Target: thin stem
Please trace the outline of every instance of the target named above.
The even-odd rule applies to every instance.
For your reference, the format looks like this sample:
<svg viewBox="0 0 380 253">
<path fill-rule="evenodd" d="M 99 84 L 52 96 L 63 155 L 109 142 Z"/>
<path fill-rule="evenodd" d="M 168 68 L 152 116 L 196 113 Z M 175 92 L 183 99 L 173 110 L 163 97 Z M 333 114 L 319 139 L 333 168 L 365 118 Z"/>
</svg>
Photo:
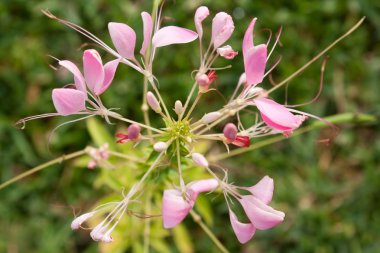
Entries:
<svg viewBox="0 0 380 253">
<path fill-rule="evenodd" d="M 199 215 L 193 210 L 191 210 L 190 213 L 193 218 L 193 219 L 202 229 L 209 237 L 212 241 L 218 248 L 221 252 L 225 253 L 229 253 L 228 249 L 225 248 L 225 247 L 214 234 L 207 226 L 202 220 L 200 215 Z"/>
<path fill-rule="evenodd" d="M 188 112 L 186 117 L 184 118 L 187 119 L 188 119 L 195 108 L 195 107 L 199 101 L 203 93 L 199 93 L 196 98 Z"/>
<path fill-rule="evenodd" d="M 188 106 L 191 98 L 197 86 L 197 84 L 195 81 L 194 83 L 189 94 L 187 98 L 184 106 L 183 111 L 179 118 L 179 122 L 181 120 L 184 114 L 185 113 Z"/>
<path fill-rule="evenodd" d="M 295 77 L 299 75 L 301 73 L 313 63 L 316 61 L 323 55 L 341 41 L 348 36 L 353 32 L 361 25 L 365 18 L 364 16 L 359 22 L 355 24 L 352 28 L 340 37 L 337 39 L 312 59 L 287 78 L 277 85 L 269 90 L 267 93 L 269 94 L 282 86 L 287 83 Z"/>
<path fill-rule="evenodd" d="M 44 169 L 52 165 L 56 164 L 61 163 L 66 160 L 72 159 L 79 156 L 86 154 L 86 149 L 84 149 L 67 155 L 63 155 L 57 158 L 42 164 L 27 171 L 1 184 L 0 185 L 0 190 L 8 186 L 9 185 L 14 183 L 28 176 Z"/>
<path fill-rule="evenodd" d="M 177 150 L 177 154 L 178 170 L 180 180 L 180 184 L 182 192 L 185 192 L 186 190 L 185 184 L 183 179 L 182 174 L 181 162 L 180 157 L 181 159 L 180 152 L 180 146 L 179 139 L 176 140 Z"/>
<path fill-rule="evenodd" d="M 125 154 L 113 151 L 108 151 L 109 154 L 113 156 L 121 158 L 132 161 L 133 162 L 138 163 L 145 164 L 145 162 L 135 157 Z"/>
<path fill-rule="evenodd" d="M 150 81 L 151 85 L 152 85 L 153 89 L 158 97 L 160 102 L 162 105 L 164 109 L 166 115 L 169 120 L 171 121 L 171 118 L 165 103 L 159 91 L 153 81 Z"/>
<path fill-rule="evenodd" d="M 232 151 L 209 157 L 208 160 L 211 162 L 215 162 L 229 158 L 238 155 L 269 145 L 289 138 L 281 135 L 258 142 L 255 143 L 249 147 L 245 148 L 239 148 Z M 344 113 L 345 114 L 340 114 L 327 117 L 324 119 L 334 124 L 341 124 L 351 122 L 356 123 L 372 122 L 376 120 L 374 116 L 364 114 Z M 311 125 L 300 129 L 294 132 L 291 137 L 294 137 L 310 131 L 316 129 L 323 128 L 327 126 L 323 123 L 318 121 Z"/>
<path fill-rule="evenodd" d="M 149 115 L 147 102 L 146 97 L 146 95 L 148 91 L 148 79 L 145 74 L 144 76 L 144 80 L 143 93 L 143 100 L 142 104 L 141 109 L 143 113 L 144 121 L 145 125 L 150 126 L 151 126 L 150 121 Z M 147 129 L 148 131 L 148 135 L 152 135 L 152 131 L 151 129 Z M 150 141 L 153 142 L 153 141 L 154 140 Z"/>
<path fill-rule="evenodd" d="M 150 129 L 155 132 L 160 133 L 164 133 L 164 131 L 162 131 L 153 127 L 137 122 L 129 119 L 124 118 L 120 115 L 116 113 L 110 112 L 109 111 L 107 115 L 113 118 L 133 124 L 136 124 L 144 128 L 149 129 Z"/>
</svg>

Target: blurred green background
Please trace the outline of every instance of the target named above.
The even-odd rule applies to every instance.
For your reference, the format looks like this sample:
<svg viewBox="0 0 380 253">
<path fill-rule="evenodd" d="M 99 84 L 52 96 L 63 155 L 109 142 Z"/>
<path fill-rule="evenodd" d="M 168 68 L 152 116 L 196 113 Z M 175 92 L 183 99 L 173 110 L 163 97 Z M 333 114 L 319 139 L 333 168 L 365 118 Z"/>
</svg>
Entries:
<svg viewBox="0 0 380 253">
<path fill-rule="evenodd" d="M 242 185 L 250 185 L 266 174 L 275 179 L 274 207 L 287 213 L 286 222 L 271 230 L 258 232 L 248 245 L 240 245 L 232 232 L 225 203 L 221 197 L 212 199 L 214 222 L 212 229 L 231 252 L 380 252 L 380 134 L 378 121 L 370 124 L 345 124 L 340 126 L 340 134 L 329 146 L 316 141 L 329 133 L 324 130 L 319 130 L 272 145 L 223 162 L 230 170 L 232 181 Z M 56 132 L 48 145 L 50 131 L 59 124 L 65 122 L 66 118 L 51 118 L 28 123 L 25 131 L 14 128 L 12 123 L 24 117 L 53 111 L 51 90 L 66 84 L 72 78 L 64 71 L 55 71 L 48 65 L 57 65 L 48 55 L 81 63 L 81 45 L 89 41 L 74 31 L 44 16 L 40 10 L 48 9 L 57 16 L 69 20 L 86 28 L 110 44 L 107 26 L 109 21 L 126 22 L 135 28 L 140 46 L 142 25 L 139 12 L 151 9 L 152 1 L 104 0 L 59 1 L 55 0 L 41 1 L 1 0 L 0 8 L 0 182 L 4 181 L 37 165 L 66 153 L 80 149 L 92 143 L 84 122 L 63 127 Z M 196 6 L 207 5 L 214 16 L 219 10 L 231 13 L 237 26 L 229 44 L 240 51 L 243 34 L 252 17 L 258 17 L 256 41 L 265 42 L 268 34 L 264 27 L 275 31 L 283 25 L 282 46 L 276 49 L 276 55 L 282 55 L 283 60 L 273 73 L 275 82 L 283 80 L 347 30 L 363 16 L 367 17 L 363 25 L 353 34 L 328 53 L 323 92 L 318 102 L 300 109 L 322 116 L 346 112 L 371 114 L 378 118 L 380 111 L 380 2 L 375 0 L 267 1 L 226 0 L 222 1 L 167 1 L 164 10 L 165 24 L 175 24 L 194 29 L 193 16 Z M 54 166 L 0 191 L 0 252 L 98 252 L 98 244 L 91 241 L 87 233 L 75 233 L 70 228 L 74 208 L 85 210 L 106 193 L 107 189 L 92 187 L 98 172 L 67 162 Z M 191 84 L 190 72 L 197 67 L 197 43 L 164 48 L 158 52 L 154 67 L 164 97 L 171 106 L 177 98 L 184 100 Z M 123 115 L 142 121 L 141 111 L 142 77 L 130 69 L 121 65 L 112 86 L 103 96 L 108 107 L 118 107 Z M 289 103 L 299 103 L 310 100 L 318 91 L 321 60 L 291 82 L 289 88 Z M 230 95 L 243 68 L 241 53 L 232 63 L 232 69 L 217 72 L 219 77 L 216 86 L 222 95 L 209 95 L 200 103 L 208 103 L 209 108 L 219 105 Z M 210 241 L 191 219 L 187 219 L 186 224 L 190 230 L 195 252 L 218 252 Z M 279 102 L 284 101 L 284 88 L 273 95 Z M 223 66 L 230 62 L 219 60 L 218 65 Z M 176 247 L 171 246 L 171 252 L 180 252 Z M 211 15 L 205 24 L 211 26 Z M 268 88 L 271 84 L 267 81 L 262 85 Z M 112 58 L 102 52 L 104 59 Z M 199 116 L 205 112 L 199 109 Z"/>
</svg>

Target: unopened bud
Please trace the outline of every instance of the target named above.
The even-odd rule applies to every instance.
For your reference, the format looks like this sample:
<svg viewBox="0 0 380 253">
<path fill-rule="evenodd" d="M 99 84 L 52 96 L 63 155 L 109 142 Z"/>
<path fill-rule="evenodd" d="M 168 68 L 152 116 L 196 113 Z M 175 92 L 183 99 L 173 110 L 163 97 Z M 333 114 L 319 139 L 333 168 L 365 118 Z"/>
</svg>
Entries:
<svg viewBox="0 0 380 253">
<path fill-rule="evenodd" d="M 86 213 L 79 216 L 73 220 L 71 224 L 71 228 L 72 230 L 76 230 L 79 229 L 83 222 L 84 222 L 88 219 L 92 217 L 95 213 L 96 212 L 88 212 L 90 213 Z"/>
<path fill-rule="evenodd" d="M 153 93 L 151 92 L 147 92 L 146 97 L 148 103 L 151 108 L 151 109 L 157 113 L 161 113 L 161 111 L 162 111 L 159 103 L 157 99 Z"/>
<path fill-rule="evenodd" d="M 202 154 L 198 153 L 192 153 L 192 158 L 195 164 L 196 164 L 201 167 L 208 168 L 209 165 L 207 160 Z"/>
<path fill-rule="evenodd" d="M 202 118 L 201 120 L 203 122 L 201 123 L 208 124 L 215 121 L 216 120 L 222 115 L 220 112 L 212 112 L 205 114 Z"/>
<path fill-rule="evenodd" d="M 158 142 L 154 144 L 153 149 L 157 152 L 162 152 L 166 150 L 168 146 L 167 145 L 165 142 Z"/>
<path fill-rule="evenodd" d="M 196 81 L 199 86 L 204 87 L 208 86 L 208 85 L 210 81 L 207 75 L 206 74 L 203 74 L 196 76 Z"/>
<path fill-rule="evenodd" d="M 128 128 L 127 133 L 128 135 L 128 139 L 132 141 L 135 141 L 139 139 L 140 135 L 140 133 L 141 129 L 139 125 L 135 124 L 131 124 Z"/>
<path fill-rule="evenodd" d="M 184 109 L 181 101 L 179 100 L 178 99 L 175 103 L 174 110 L 175 111 L 177 115 L 181 115 L 182 114 Z"/>
<path fill-rule="evenodd" d="M 228 142 L 232 142 L 236 139 L 238 131 L 236 126 L 232 123 L 227 123 L 229 124 L 226 124 L 223 130 L 224 137 L 226 138 Z"/>
</svg>

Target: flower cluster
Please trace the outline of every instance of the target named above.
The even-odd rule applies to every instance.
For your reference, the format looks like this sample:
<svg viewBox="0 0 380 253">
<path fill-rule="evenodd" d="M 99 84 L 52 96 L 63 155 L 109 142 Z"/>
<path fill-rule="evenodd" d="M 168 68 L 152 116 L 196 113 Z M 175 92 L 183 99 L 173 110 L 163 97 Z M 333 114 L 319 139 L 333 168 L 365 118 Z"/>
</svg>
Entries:
<svg viewBox="0 0 380 253">
<path fill-rule="evenodd" d="M 270 49 L 271 39 L 265 44 L 254 44 L 254 29 L 257 19 L 252 19 L 242 40 L 243 72 L 238 80 L 235 91 L 226 104 L 218 110 L 205 113 L 198 121 L 193 112 L 204 93 L 215 91 L 212 86 L 217 79 L 217 69 L 212 66 L 220 57 L 232 61 L 239 53 L 226 43 L 232 35 L 235 27 L 232 17 L 224 12 L 217 13 L 212 20 L 212 30 L 207 47 L 203 47 L 207 38 L 203 31 L 203 23 L 210 15 L 208 7 L 202 6 L 197 9 L 194 17 L 195 31 L 176 26 L 160 27 L 162 14 L 158 10 L 154 19 L 146 12 L 141 13 L 143 24 L 143 41 L 139 54 L 143 57 L 137 57 L 135 52 L 136 40 L 136 33 L 128 24 L 111 22 L 108 25 L 109 33 L 115 49 L 107 45 L 97 37 L 81 27 L 68 21 L 58 18 L 46 11 L 46 15 L 79 32 L 96 43 L 115 58 L 104 65 L 100 54 L 94 49 L 85 50 L 83 54 L 83 74 L 75 64 L 67 60 L 59 60 L 58 64 L 73 74 L 73 85 L 52 90 L 52 100 L 57 112 L 27 118 L 22 121 L 43 117 L 75 115 L 86 115 L 82 119 L 94 116 L 102 116 L 109 124 L 112 119 L 129 123 L 127 133 L 116 133 L 117 143 L 134 142 L 149 146 L 158 154 L 139 181 L 131 188 L 121 201 L 111 203 L 79 216 L 72 222 L 71 229 L 80 229 L 84 222 L 114 205 L 114 207 L 102 222 L 92 229 L 91 236 L 95 241 L 109 242 L 113 240 L 111 234 L 122 217 L 127 211 L 130 203 L 136 200 L 143 191 L 144 184 L 152 171 L 165 161 L 175 157 L 178 174 L 178 187 L 164 190 L 162 200 L 162 218 L 164 227 L 170 229 L 181 223 L 192 209 L 199 194 L 214 191 L 223 193 L 229 212 L 230 222 L 239 242 L 245 243 L 251 239 L 257 229 L 262 230 L 269 229 L 283 222 L 285 214 L 269 206 L 274 190 L 274 180 L 267 175 L 256 184 L 250 187 L 237 186 L 229 182 L 227 170 L 224 171 L 224 177 L 220 177 L 209 164 L 205 154 L 198 153 L 195 143 L 200 140 L 209 140 L 223 143 L 228 150 L 231 145 L 242 148 L 250 146 L 251 139 L 276 134 L 291 135 L 311 115 L 278 103 L 270 98 L 271 91 L 258 86 L 273 69 L 266 66 L 279 39 L 278 34 Z M 154 74 L 153 65 L 156 52 L 159 48 L 175 44 L 189 43 L 199 39 L 200 63 L 194 76 L 194 83 L 185 102 L 178 100 L 174 102 L 174 113 L 170 112 L 158 89 L 158 77 Z M 143 75 L 146 82 L 142 108 L 147 120 L 149 119 L 148 108 L 161 117 L 165 123 L 164 127 L 158 128 L 151 126 L 148 120 L 141 123 L 125 117 L 106 107 L 100 97 L 111 85 L 119 64 L 125 64 Z M 188 182 L 182 173 L 184 163 L 189 163 L 204 169 L 212 177 Z M 91 169 L 109 158 L 108 145 L 97 149 L 92 149 L 88 152 L 92 159 L 88 165 Z M 254 109 L 258 113 L 253 124 L 244 128 L 239 116 L 247 108 Z M 241 208 L 250 222 L 246 223 L 240 222 L 233 209 Z M 223 132 L 209 133 L 215 126 L 221 127 Z"/>
</svg>

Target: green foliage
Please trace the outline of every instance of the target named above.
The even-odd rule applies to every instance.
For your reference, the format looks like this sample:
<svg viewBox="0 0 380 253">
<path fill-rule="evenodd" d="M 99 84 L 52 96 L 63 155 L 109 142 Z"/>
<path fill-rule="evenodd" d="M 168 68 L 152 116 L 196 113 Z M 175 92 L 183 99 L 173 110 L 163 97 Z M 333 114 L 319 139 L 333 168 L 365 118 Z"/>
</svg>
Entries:
<svg viewBox="0 0 380 253">
<path fill-rule="evenodd" d="M 276 187 L 273 205 L 287 214 L 284 224 L 269 231 L 258 231 L 251 242 L 243 246 L 238 243 L 230 228 L 228 214 L 222 196 L 216 193 L 198 198 L 196 210 L 231 252 L 378 252 L 380 248 L 378 232 L 380 228 L 379 201 L 380 178 L 379 163 L 380 143 L 379 126 L 377 122 L 371 125 L 355 124 L 343 125 L 337 138 L 329 146 L 316 142 L 330 134 L 328 130 L 316 131 L 222 162 L 222 166 L 230 168 L 230 180 L 241 185 L 251 185 L 267 173 L 275 179 Z M 42 1 L 5 0 L 0 2 L 0 183 L 45 161 L 90 145 L 108 142 L 113 150 L 138 157 L 143 161 L 150 161 L 151 149 L 133 149 L 131 145 L 114 145 L 114 133 L 125 130 L 125 125 L 100 126 L 101 118 L 95 118 L 60 128 L 48 143 L 50 131 L 59 124 L 68 121 L 68 117 L 44 119 L 28 123 L 24 131 L 12 127 L 14 122 L 23 117 L 52 111 L 51 89 L 61 87 L 71 80 L 71 76 L 63 70 L 54 71 L 48 65 L 58 65 L 46 55 L 52 55 L 60 59 L 70 59 L 81 64 L 80 46 L 90 42 L 77 33 L 42 15 L 39 9 L 48 9 L 56 15 L 79 24 L 111 44 L 107 30 L 107 21 L 127 22 L 136 29 L 139 46 L 141 41 L 141 28 L 140 11 L 151 9 L 151 1 L 123 1 L 119 0 L 69 1 L 46 0 Z M 380 34 L 379 2 L 374 0 L 270 1 L 166 1 L 164 25 L 174 24 L 194 29 L 192 18 L 195 8 L 206 4 L 214 15 L 218 10 L 233 13 L 236 29 L 229 44 L 240 51 L 241 39 L 251 18 L 257 15 L 257 41 L 265 42 L 268 34 L 263 28 L 277 29 L 283 25 L 282 47 L 276 48 L 276 55 L 282 55 L 283 60 L 273 73 L 274 81 L 281 81 L 345 31 L 363 16 L 368 17 L 362 27 L 330 52 L 324 79 L 324 90 L 318 102 L 301 108 L 311 113 L 324 116 L 345 112 L 369 113 L 379 118 Z M 143 252 L 144 220 L 131 215 L 121 221 L 113 244 L 99 245 L 91 241 L 87 232 L 72 232 L 69 226 L 74 213 L 83 212 L 108 200 L 120 198 L 121 189 L 130 187 L 133 181 L 146 167 L 112 158 L 111 162 L 117 166 L 116 170 L 98 169 L 91 171 L 85 168 L 89 158 L 83 158 L 54 166 L 38 174 L 0 191 L 0 252 Z M 192 82 L 189 72 L 197 66 L 196 42 L 187 46 L 178 45 L 158 51 L 154 70 L 160 78 L 160 89 L 170 109 L 177 98 L 184 100 Z M 152 252 L 216 252 L 211 242 L 189 216 L 182 226 L 172 231 L 163 230 L 160 218 L 153 218 L 150 239 Z M 104 94 L 104 103 L 111 107 L 118 107 L 120 113 L 141 122 L 142 77 L 121 65 L 111 89 Z M 216 87 L 222 96 L 207 94 L 200 102 L 199 115 L 203 115 L 205 106 L 210 110 L 221 105 L 231 92 L 242 70 L 242 57 L 241 52 L 232 63 L 232 69 L 219 72 Z M 289 84 L 289 103 L 296 104 L 310 100 L 318 90 L 320 63 L 316 63 Z M 162 182 L 161 188 L 153 189 L 152 214 L 159 213 L 162 189 L 167 182 Z M 184 172 L 189 181 L 204 176 L 200 168 L 188 168 Z M 216 147 L 200 142 L 198 151 L 224 152 L 224 146 Z M 160 173 L 169 173 L 174 181 L 177 176 L 174 169 L 162 169 L 149 180 L 160 180 Z M 278 101 L 284 101 L 284 90 L 272 94 Z M 152 122 L 160 127 L 165 124 L 153 115 Z M 222 60 L 217 64 L 224 66 L 231 63 Z M 112 59 L 102 51 L 104 59 Z M 205 23 L 211 25 L 211 17 Z M 205 35 L 211 31 L 205 27 Z M 264 86 L 271 87 L 267 81 Z"/>
</svg>

